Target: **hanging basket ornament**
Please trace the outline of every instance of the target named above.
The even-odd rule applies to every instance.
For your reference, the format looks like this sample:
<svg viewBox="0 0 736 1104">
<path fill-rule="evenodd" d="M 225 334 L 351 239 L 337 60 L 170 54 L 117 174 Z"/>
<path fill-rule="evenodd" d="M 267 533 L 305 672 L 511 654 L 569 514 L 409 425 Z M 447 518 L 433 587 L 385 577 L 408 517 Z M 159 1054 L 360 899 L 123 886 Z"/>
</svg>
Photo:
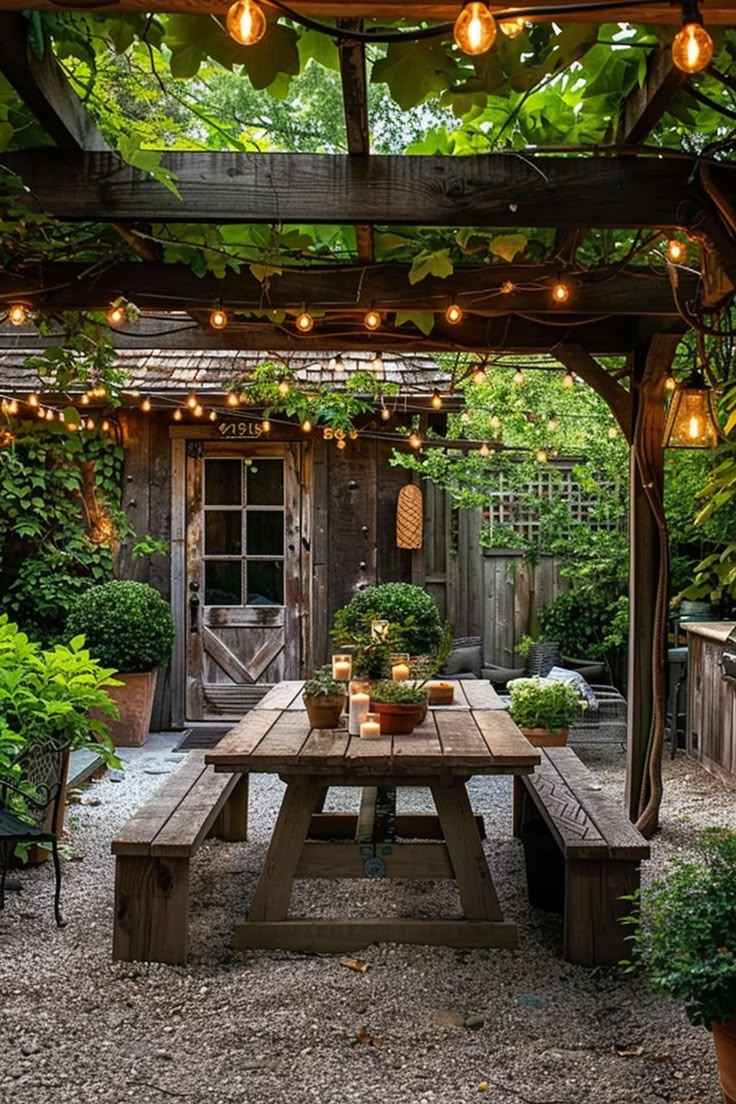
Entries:
<svg viewBox="0 0 736 1104">
<path fill-rule="evenodd" d="M 396 543 L 398 548 L 411 549 L 418 549 L 422 547 L 423 539 L 423 497 L 420 488 L 414 484 L 407 484 L 400 489 L 397 502 L 396 531 Z"/>
</svg>

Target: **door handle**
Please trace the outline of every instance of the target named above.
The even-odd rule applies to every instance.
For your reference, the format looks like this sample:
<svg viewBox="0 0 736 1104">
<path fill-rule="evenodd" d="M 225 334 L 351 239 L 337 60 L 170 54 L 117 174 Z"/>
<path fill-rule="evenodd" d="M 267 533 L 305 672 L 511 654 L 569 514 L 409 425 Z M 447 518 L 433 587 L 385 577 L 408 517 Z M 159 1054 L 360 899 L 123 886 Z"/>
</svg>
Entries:
<svg viewBox="0 0 736 1104">
<path fill-rule="evenodd" d="M 190 595 L 189 599 L 190 613 L 190 633 L 199 633 L 199 611 L 200 601 L 198 593 L 199 589 L 199 583 L 193 580 L 190 584 Z"/>
</svg>

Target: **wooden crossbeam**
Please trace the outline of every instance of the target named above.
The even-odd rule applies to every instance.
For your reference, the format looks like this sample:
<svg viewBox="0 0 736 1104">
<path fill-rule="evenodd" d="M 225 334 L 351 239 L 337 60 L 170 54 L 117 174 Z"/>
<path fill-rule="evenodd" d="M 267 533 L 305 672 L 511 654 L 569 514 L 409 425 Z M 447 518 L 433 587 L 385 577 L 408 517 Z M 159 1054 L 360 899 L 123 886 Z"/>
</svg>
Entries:
<svg viewBox="0 0 736 1104">
<path fill-rule="evenodd" d="M 520 156 L 514 153 L 467 157 L 427 157 L 375 156 L 367 158 L 298 154 L 249 154 L 195 151 L 165 154 L 162 161 L 174 174 L 182 199 L 111 154 L 38 151 L 3 154 L 4 168 L 22 178 L 41 209 L 70 221 L 244 223 L 294 222 L 452 226 L 507 226 L 674 227 L 703 210 L 705 202 L 697 184 L 690 181 L 694 158 Z M 714 179 L 726 193 L 736 194 L 736 168 L 720 164 L 712 168 Z"/>
<path fill-rule="evenodd" d="M 304 302 L 329 314 L 346 313 L 358 316 L 373 302 L 382 311 L 442 312 L 448 298 L 447 281 L 431 276 L 412 286 L 408 278 L 409 266 L 395 264 L 286 270 L 279 276 L 270 276 L 267 293 L 247 269 L 218 278 L 211 274 L 196 276 L 188 266 L 162 263 L 125 263 L 91 274 L 87 264 L 61 263 L 35 267 L 27 273 L 0 272 L 0 301 L 15 298 L 44 310 L 105 309 L 116 296 L 126 296 L 142 310 L 202 310 L 220 299 L 230 311 L 298 310 Z M 591 271 L 570 280 L 570 298 L 564 306 L 554 302 L 550 291 L 557 274 L 554 265 L 458 265 L 452 278 L 453 296 L 473 314 L 489 316 L 519 313 L 555 316 L 556 320 L 588 314 L 678 316 L 668 277 L 641 266 L 619 271 L 614 267 Z M 694 296 L 698 279 L 682 273 L 678 292 L 683 299 Z M 500 289 L 508 281 L 517 289 L 505 294 Z"/>
<path fill-rule="evenodd" d="M 437 0 L 429 4 L 396 0 L 293 0 L 293 8 L 306 16 L 321 19 L 337 19 L 344 17 L 386 20 L 453 22 L 458 13 L 458 0 Z M 550 8 L 549 0 L 525 0 L 522 5 L 509 5 L 508 10 L 517 13 L 520 7 L 534 21 L 577 22 L 608 22 L 625 21 L 642 24 L 680 24 L 680 5 L 672 5 L 666 0 L 626 4 L 622 7 L 586 10 L 586 0 L 566 0 L 564 14 L 534 14 L 536 9 Z M 181 12 L 189 14 L 224 14 L 233 0 L 117 0 L 114 11 Z M 706 19 L 708 25 L 732 25 L 736 20 L 736 0 L 715 0 L 707 6 Z M 59 10 L 58 0 L 0 0 L 0 10 Z M 64 10 L 75 9 L 87 11 L 98 9 L 109 11 L 110 0 L 64 0 Z"/>
<path fill-rule="evenodd" d="M 636 87 L 626 101 L 621 115 L 616 141 L 622 144 L 634 144 L 643 142 L 654 129 L 667 110 L 673 98 L 688 79 L 688 75 L 674 66 L 670 49 L 660 48 L 650 55 L 646 77 L 641 87 Z"/>
</svg>

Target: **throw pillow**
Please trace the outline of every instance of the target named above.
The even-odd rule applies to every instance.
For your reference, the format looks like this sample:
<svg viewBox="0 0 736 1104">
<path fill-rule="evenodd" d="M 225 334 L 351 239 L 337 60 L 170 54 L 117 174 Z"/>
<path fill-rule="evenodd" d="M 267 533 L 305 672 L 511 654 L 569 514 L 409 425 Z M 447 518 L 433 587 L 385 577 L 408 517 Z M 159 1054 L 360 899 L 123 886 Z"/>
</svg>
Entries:
<svg viewBox="0 0 736 1104">
<path fill-rule="evenodd" d="M 456 675 L 469 672 L 479 675 L 481 664 L 481 646 L 456 647 L 449 655 L 442 671 L 443 675 Z"/>
<path fill-rule="evenodd" d="M 567 682 L 576 687 L 581 695 L 586 700 L 588 711 L 593 711 L 598 709 L 598 700 L 591 686 L 581 674 L 577 671 L 555 666 L 549 670 L 546 676 L 548 679 Z"/>
</svg>

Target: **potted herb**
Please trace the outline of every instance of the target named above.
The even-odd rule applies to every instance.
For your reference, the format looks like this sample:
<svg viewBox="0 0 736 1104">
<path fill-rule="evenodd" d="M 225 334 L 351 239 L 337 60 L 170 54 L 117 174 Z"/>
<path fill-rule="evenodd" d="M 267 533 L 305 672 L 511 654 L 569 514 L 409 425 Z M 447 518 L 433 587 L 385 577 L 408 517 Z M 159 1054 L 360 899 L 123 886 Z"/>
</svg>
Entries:
<svg viewBox="0 0 736 1104">
<path fill-rule="evenodd" d="M 700 857 L 694 861 L 677 858 L 671 872 L 640 891 L 638 912 L 623 922 L 633 925 L 633 956 L 628 968 L 643 967 L 654 990 L 668 994 L 683 1002 L 689 1022 L 712 1030 L 725 1104 L 736 1104 L 736 832 L 724 829 L 708 829 L 699 835 Z"/>
<path fill-rule="evenodd" d="M 569 725 L 582 714 L 585 704 L 575 687 L 565 682 L 536 677 L 512 680 L 509 684 L 511 702 L 509 711 L 512 718 L 534 746 L 561 746 L 567 743 Z"/>
<path fill-rule="evenodd" d="M 411 733 L 426 715 L 427 703 L 427 694 L 424 686 L 406 682 L 398 682 L 391 680 L 381 680 L 370 687 L 370 711 L 380 716 L 381 734 L 391 734 L 402 735 Z"/>
<path fill-rule="evenodd" d="M 113 695 L 120 709 L 120 720 L 111 725 L 111 733 L 116 746 L 138 746 L 144 743 L 149 730 L 158 668 L 168 662 L 174 638 L 174 627 L 169 605 L 154 588 L 145 583 L 128 580 L 116 580 L 89 589 L 74 602 L 67 617 L 66 631 L 71 636 L 83 634 L 90 652 L 102 663 L 118 672 L 121 686 L 115 688 Z"/>
<path fill-rule="evenodd" d="M 315 670 L 311 678 L 305 682 L 302 696 L 308 715 L 311 728 L 336 728 L 345 705 L 346 689 L 345 683 L 334 678 L 330 666 L 326 665 Z"/>
</svg>

